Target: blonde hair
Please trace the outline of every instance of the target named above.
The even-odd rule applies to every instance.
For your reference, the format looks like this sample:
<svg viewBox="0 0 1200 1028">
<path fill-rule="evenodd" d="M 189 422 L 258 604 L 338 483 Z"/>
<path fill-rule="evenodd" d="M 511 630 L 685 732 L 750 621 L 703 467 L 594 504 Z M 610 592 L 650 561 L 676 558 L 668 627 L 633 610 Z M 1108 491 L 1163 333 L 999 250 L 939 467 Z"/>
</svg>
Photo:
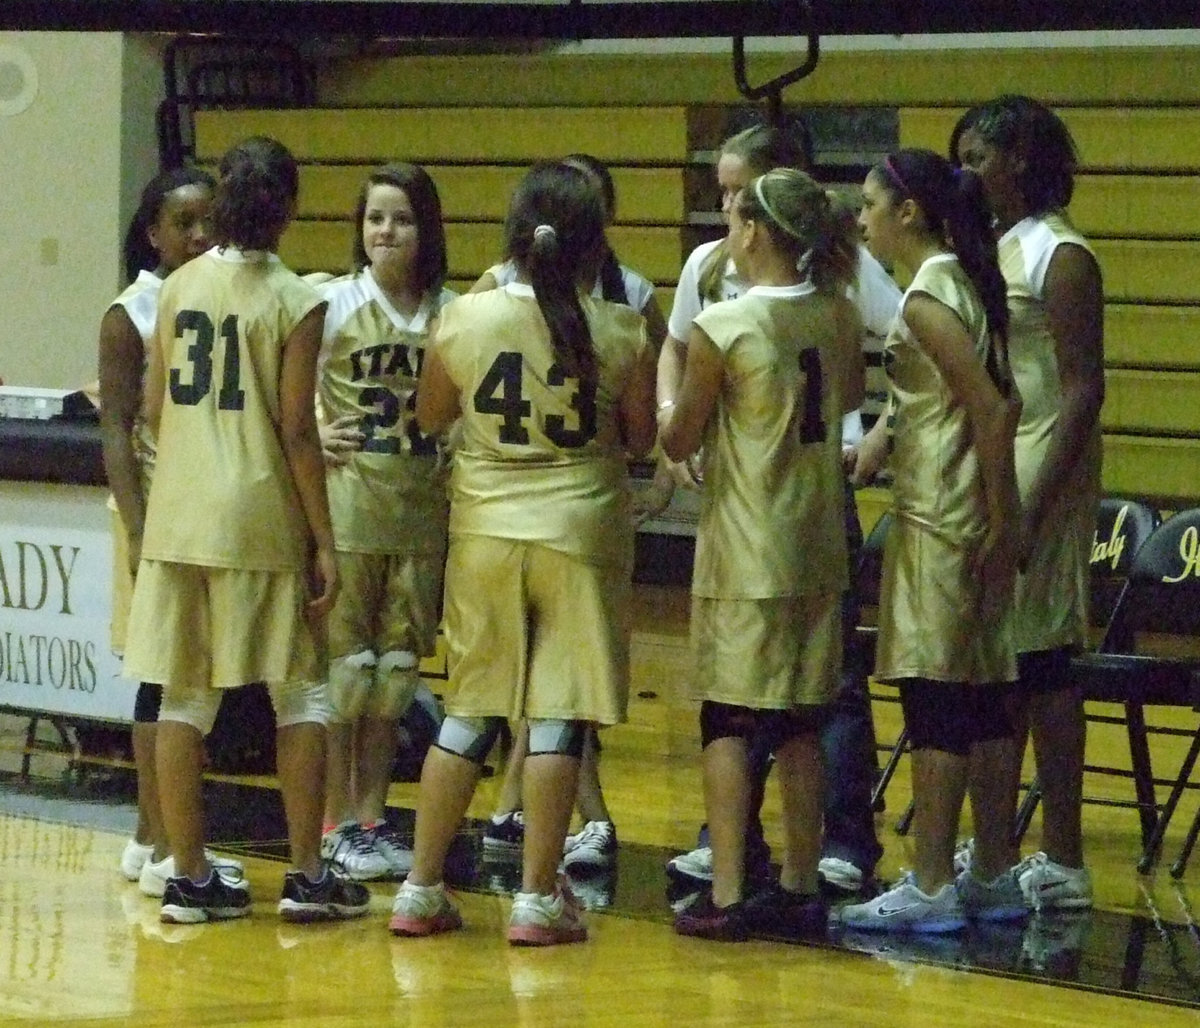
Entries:
<svg viewBox="0 0 1200 1028">
<path fill-rule="evenodd" d="M 828 192 L 805 172 L 790 168 L 776 168 L 758 177 L 739 194 L 737 204 L 739 216 L 764 225 L 774 245 L 796 263 L 805 258 L 807 271 L 818 291 L 831 292 L 843 289 L 854 280 L 858 263 L 858 247 L 843 210 L 831 198 Z"/>
<path fill-rule="evenodd" d="M 808 166 L 810 161 L 804 145 L 796 141 L 791 134 L 771 125 L 757 124 L 736 133 L 725 140 L 720 149 L 720 156 L 734 156 L 740 158 L 754 175 L 761 175 L 774 168 Z M 721 300 L 721 284 L 729 256 L 727 239 L 722 239 L 709 255 L 698 275 L 698 288 L 701 302 Z"/>
</svg>

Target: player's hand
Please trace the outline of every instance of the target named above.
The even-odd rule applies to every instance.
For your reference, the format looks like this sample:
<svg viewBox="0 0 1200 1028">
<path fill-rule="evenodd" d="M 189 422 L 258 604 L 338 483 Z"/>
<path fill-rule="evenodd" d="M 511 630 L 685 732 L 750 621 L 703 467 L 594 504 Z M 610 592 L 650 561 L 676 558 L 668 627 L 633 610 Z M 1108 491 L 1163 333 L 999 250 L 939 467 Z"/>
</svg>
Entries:
<svg viewBox="0 0 1200 1028">
<path fill-rule="evenodd" d="M 340 582 L 335 555 L 332 549 L 317 548 L 311 569 L 311 590 L 313 597 L 306 606 L 306 612 L 311 618 L 318 619 L 326 617 L 331 611 L 340 589 Z"/>
<path fill-rule="evenodd" d="M 669 506 L 675 490 L 675 485 L 669 474 L 657 474 L 649 486 L 636 492 L 633 498 L 634 523 L 639 526 L 645 522 L 658 516 Z"/>
<path fill-rule="evenodd" d="M 127 539 L 127 554 L 128 564 L 131 580 L 135 581 L 140 564 L 142 544 L 142 537 L 140 533 L 136 535 L 129 535 Z"/>
<path fill-rule="evenodd" d="M 359 426 L 359 418 L 354 415 L 345 415 L 326 425 L 319 426 L 319 431 L 323 458 L 327 466 L 334 467 L 343 466 L 348 463 L 353 453 L 360 451 L 365 437 Z"/>
<path fill-rule="evenodd" d="M 856 487 L 865 486 L 872 482 L 882 469 L 887 460 L 889 439 L 886 433 L 874 433 L 869 433 L 856 445 L 846 448 L 843 453 L 843 467 L 852 484 Z"/>
<path fill-rule="evenodd" d="M 981 583 L 986 607 L 995 605 L 999 609 L 983 611 L 984 624 L 989 624 L 1002 614 L 1015 587 L 1018 561 L 1017 533 L 1011 524 L 991 525 L 972 558 L 972 570 L 976 578 Z"/>
</svg>

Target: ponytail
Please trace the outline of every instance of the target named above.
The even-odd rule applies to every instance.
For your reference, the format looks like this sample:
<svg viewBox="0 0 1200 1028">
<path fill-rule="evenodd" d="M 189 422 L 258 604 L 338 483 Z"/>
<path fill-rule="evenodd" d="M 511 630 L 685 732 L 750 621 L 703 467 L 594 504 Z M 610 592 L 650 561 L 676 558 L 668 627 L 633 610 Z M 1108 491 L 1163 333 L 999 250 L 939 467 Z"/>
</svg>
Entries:
<svg viewBox="0 0 1200 1028">
<path fill-rule="evenodd" d="M 1002 369 L 1007 367 L 1007 346 L 1009 319 L 1006 285 L 999 267 L 996 241 L 992 220 L 979 177 L 972 172 L 955 168 L 938 154 L 922 149 L 906 149 L 894 153 L 873 169 L 874 178 L 898 201 L 911 197 L 921 210 L 929 229 L 950 246 L 977 292 L 984 307 L 994 348 L 985 362 L 996 386 L 1006 394 L 1009 389 L 1008 378 Z"/>
<path fill-rule="evenodd" d="M 852 222 L 847 221 L 847 211 L 837 208 L 824 188 L 804 172 L 788 168 L 776 168 L 757 178 L 739 193 L 736 203 L 741 217 L 752 219 L 765 227 L 774 246 L 807 274 L 817 289 L 827 293 L 843 290 L 852 283 L 857 271 L 858 253 Z"/>
<path fill-rule="evenodd" d="M 556 359 L 570 376 L 591 384 L 597 380 L 597 364 L 589 326 L 578 294 L 583 275 L 594 272 L 596 260 L 604 251 L 604 216 L 601 200 L 585 172 L 568 165 L 541 164 L 534 167 L 521 182 L 513 196 L 505 226 L 507 254 L 528 274 L 541 313 L 547 325 Z"/>
</svg>

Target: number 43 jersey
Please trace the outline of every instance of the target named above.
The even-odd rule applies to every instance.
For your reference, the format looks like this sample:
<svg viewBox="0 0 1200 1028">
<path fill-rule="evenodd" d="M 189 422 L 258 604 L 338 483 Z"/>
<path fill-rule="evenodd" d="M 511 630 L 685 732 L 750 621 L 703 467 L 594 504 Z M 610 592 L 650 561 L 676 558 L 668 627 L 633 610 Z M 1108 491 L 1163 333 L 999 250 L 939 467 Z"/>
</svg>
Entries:
<svg viewBox="0 0 1200 1028">
<path fill-rule="evenodd" d="M 619 400 L 635 360 L 644 359 L 648 347 L 643 318 L 628 307 L 580 295 L 596 354 L 597 381 L 590 385 L 570 376 L 556 359 L 547 327 L 530 286 L 514 282 L 502 288 L 456 299 L 444 308 L 435 341 L 438 355 L 459 391 L 462 412 L 462 444 L 455 454 L 451 477 L 451 535 L 468 534 L 534 542 L 591 563 L 632 568 L 633 533 L 627 470 L 618 423 Z"/>
<path fill-rule="evenodd" d="M 158 437 L 158 462 L 149 498 L 142 554 L 151 559 L 215 567 L 275 571 L 301 570 L 306 563 L 308 531 L 280 439 L 280 378 L 285 341 L 303 318 L 322 303 L 318 294 L 270 253 L 213 249 L 189 262 L 168 278 L 161 290 L 156 344 L 160 349 L 167 380 Z"/>
<path fill-rule="evenodd" d="M 378 286 L 369 267 L 349 278 L 337 279 L 318 289 L 329 301 L 318 373 L 318 389 L 327 423 L 348 415 L 356 418 L 365 437 L 362 447 L 344 466 L 327 468 L 327 484 L 336 545 L 342 552 L 440 555 L 445 550 L 447 511 L 446 477 L 438 439 L 421 434 L 415 420 L 415 392 L 432 324 L 442 306 L 456 295 L 447 289 L 427 295 L 411 318 L 398 311 Z"/>
</svg>

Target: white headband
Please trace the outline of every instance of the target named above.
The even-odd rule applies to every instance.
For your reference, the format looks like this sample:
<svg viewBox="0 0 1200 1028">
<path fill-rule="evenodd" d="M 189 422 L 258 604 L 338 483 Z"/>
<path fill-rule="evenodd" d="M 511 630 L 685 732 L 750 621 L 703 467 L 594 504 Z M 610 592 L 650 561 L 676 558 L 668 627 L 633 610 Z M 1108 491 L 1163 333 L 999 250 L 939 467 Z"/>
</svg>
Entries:
<svg viewBox="0 0 1200 1028">
<path fill-rule="evenodd" d="M 533 235 L 534 240 L 547 236 L 556 237 L 556 231 L 553 226 L 546 224 L 538 224 L 535 229 Z"/>
<path fill-rule="evenodd" d="M 755 195 L 760 205 L 771 220 L 786 233 L 794 238 L 800 239 L 803 237 L 784 222 L 772 208 L 766 199 L 763 190 L 763 180 L 767 178 L 765 174 L 755 179 Z"/>
</svg>

